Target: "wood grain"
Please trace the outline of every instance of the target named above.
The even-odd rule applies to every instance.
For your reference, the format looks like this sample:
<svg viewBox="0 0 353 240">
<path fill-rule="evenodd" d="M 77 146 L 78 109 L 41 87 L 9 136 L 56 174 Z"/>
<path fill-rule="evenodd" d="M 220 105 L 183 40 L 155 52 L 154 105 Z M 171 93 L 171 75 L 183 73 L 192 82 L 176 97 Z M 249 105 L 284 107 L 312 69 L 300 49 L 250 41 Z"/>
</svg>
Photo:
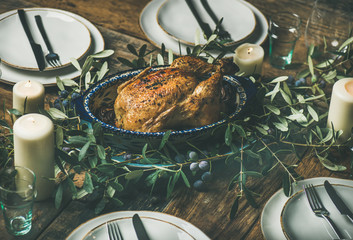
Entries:
<svg viewBox="0 0 353 240">
<path fill-rule="evenodd" d="M 284 169 L 278 166 L 263 178 L 248 178 L 247 187 L 261 196 L 256 199 L 259 208 L 253 208 L 243 196 L 239 203 L 239 211 L 233 220 L 229 219 L 230 208 L 240 189 L 235 189 L 231 191 L 226 190 L 230 180 L 237 171 L 237 167 L 229 167 L 220 162 L 214 165 L 214 170 L 215 177 L 207 192 L 198 192 L 191 188 L 186 188 L 181 181 L 170 199 L 165 199 L 165 189 L 163 185 L 150 196 L 149 191 L 142 182 L 135 186 L 134 190 L 123 196 L 124 206 L 119 208 L 112 206 L 108 207 L 105 212 L 128 210 L 148 210 L 164 212 L 178 217 L 190 222 L 203 231 L 212 239 L 222 240 L 233 239 L 263 239 L 260 222 L 262 209 L 270 197 L 281 188 Z M 1 0 L 0 7 L 0 13 L 18 8 L 31 7 L 47 7 L 63 9 L 80 15 L 95 24 L 103 35 L 106 45 L 106 49 L 112 49 L 116 52 L 109 60 L 110 73 L 114 73 L 128 69 L 118 61 L 117 57 L 132 59 L 131 54 L 126 47 L 127 43 L 139 48 L 146 43 L 149 50 L 157 48 L 149 43 L 139 26 L 139 16 L 142 10 L 149 0 L 29 0 Z M 30 239 L 51 240 L 64 239 L 79 225 L 97 216 L 89 202 L 79 201 L 69 201 L 59 210 L 54 209 L 52 200 L 35 204 L 33 226 L 31 233 L 21 238 L 11 237 L 5 230 L 2 216 L 0 216 L 0 239 Z M 311 10 L 313 1 L 299 0 L 248 0 L 255 6 L 262 11 L 267 18 L 279 11 L 290 9 L 298 14 L 302 19 L 302 34 L 296 46 L 294 54 L 294 62 L 306 62 L 306 47 L 304 43 L 304 27 Z M 317 159 L 304 149 L 300 153 L 301 159 L 296 159 L 294 155 L 281 156 L 281 160 L 288 164 L 298 164 L 297 173 L 305 178 L 324 176 L 343 178 L 349 178 L 349 171 L 341 172 L 331 172 L 324 168 Z M 270 67 L 268 59 L 268 42 L 264 42 L 263 46 L 266 52 L 263 68 L 263 81 L 270 80 L 278 76 L 287 75 L 294 75 L 301 69 L 296 69 L 284 71 Z M 0 82 L 0 102 L 5 104 L 8 109 L 12 108 L 12 86 Z M 57 96 L 58 88 L 49 86 L 46 90 L 46 108 Z M 349 166 L 349 154 L 347 158 L 337 161 Z"/>
</svg>

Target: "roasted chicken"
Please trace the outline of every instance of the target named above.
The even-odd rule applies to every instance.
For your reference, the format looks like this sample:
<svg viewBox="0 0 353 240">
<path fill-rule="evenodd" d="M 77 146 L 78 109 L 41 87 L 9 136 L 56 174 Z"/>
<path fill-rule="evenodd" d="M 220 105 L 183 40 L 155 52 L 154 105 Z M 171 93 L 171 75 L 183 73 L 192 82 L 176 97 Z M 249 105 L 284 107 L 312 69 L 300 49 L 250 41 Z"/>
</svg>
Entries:
<svg viewBox="0 0 353 240">
<path fill-rule="evenodd" d="M 230 61 L 222 60 L 217 64 L 210 64 L 198 58 L 186 56 L 175 59 L 170 67 L 156 71 L 147 68 L 139 74 L 118 87 L 114 108 L 116 119 L 115 123 L 117 127 L 129 130 L 147 132 L 152 132 L 165 131 L 170 129 L 175 130 L 193 128 L 203 126 L 220 120 L 221 113 L 225 111 L 225 105 L 222 101 L 221 93 L 223 74 L 233 74 L 237 71 L 237 67 Z"/>
</svg>

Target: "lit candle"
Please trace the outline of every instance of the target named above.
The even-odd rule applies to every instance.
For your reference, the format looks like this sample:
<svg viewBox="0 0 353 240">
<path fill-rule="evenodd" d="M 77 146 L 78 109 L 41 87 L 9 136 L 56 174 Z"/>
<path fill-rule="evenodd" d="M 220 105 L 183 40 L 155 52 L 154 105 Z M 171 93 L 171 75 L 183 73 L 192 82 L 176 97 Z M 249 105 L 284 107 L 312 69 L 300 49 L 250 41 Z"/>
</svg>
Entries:
<svg viewBox="0 0 353 240">
<path fill-rule="evenodd" d="M 14 137 L 14 162 L 16 166 L 23 166 L 32 170 L 36 174 L 37 182 L 36 180 L 37 196 L 37 200 L 44 200 L 51 196 L 55 184 L 53 180 L 48 180 L 54 178 L 54 126 L 51 120 L 47 117 L 43 115 L 35 113 L 31 113 L 22 116 L 16 120 L 13 127 Z"/>
<path fill-rule="evenodd" d="M 240 69 L 239 72 L 240 73 L 244 72 L 245 76 L 257 74 L 261 75 L 262 71 L 262 66 L 264 55 L 264 51 L 262 47 L 258 45 L 254 44 L 245 43 L 236 48 L 234 58 L 234 63 L 237 64 Z"/>
<path fill-rule="evenodd" d="M 333 125 L 335 131 L 342 130 L 343 132 L 339 139 L 340 142 L 347 140 L 351 135 L 351 130 L 353 126 L 353 78 L 345 78 L 337 81 L 333 86 L 330 105 L 329 109 L 327 125 L 330 129 Z"/>
<path fill-rule="evenodd" d="M 40 83 L 36 81 L 28 80 L 25 81 L 22 81 L 15 84 L 13 88 L 13 108 L 18 110 L 22 113 L 33 113 L 38 112 L 38 107 L 44 108 L 44 86 Z M 24 109 L 25 101 L 26 101 L 26 109 Z"/>
</svg>

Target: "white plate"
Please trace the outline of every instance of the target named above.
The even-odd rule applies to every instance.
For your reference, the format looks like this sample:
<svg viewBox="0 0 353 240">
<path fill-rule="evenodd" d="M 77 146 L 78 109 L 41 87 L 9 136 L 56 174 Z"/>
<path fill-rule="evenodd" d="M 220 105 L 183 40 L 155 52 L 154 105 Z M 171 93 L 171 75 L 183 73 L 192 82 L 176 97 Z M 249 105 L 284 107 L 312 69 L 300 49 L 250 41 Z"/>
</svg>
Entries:
<svg viewBox="0 0 353 240">
<path fill-rule="evenodd" d="M 311 209 L 305 194 L 304 191 L 299 191 L 288 200 L 284 206 L 281 215 L 281 223 L 283 232 L 288 239 L 312 240 L 315 239 L 321 240 L 322 239 L 334 239 L 337 237 L 325 220 L 316 216 Z M 345 238 L 350 240 L 353 236 L 353 226 L 351 221 L 347 217 L 340 214 L 340 213 L 330 198 L 323 185 L 316 185 L 315 188 L 324 206 L 330 213 L 330 217 L 340 230 Z M 353 193 L 353 187 L 345 185 L 332 184 L 337 193 L 343 200 L 349 208 L 353 210 L 353 203 L 352 199 Z"/>
<path fill-rule="evenodd" d="M 153 0 L 144 8 L 140 16 L 140 24 L 141 28 L 151 43 L 158 47 L 161 47 L 162 43 L 165 45 L 166 49 L 171 49 L 175 54 L 179 54 L 183 55 L 187 54 L 186 49 L 189 45 L 184 44 L 177 41 L 171 37 L 165 32 L 161 29 L 157 22 L 157 14 L 158 10 L 164 2 L 166 0 Z M 241 1 L 252 10 L 255 16 L 256 20 L 256 26 L 253 34 L 244 40 L 245 41 L 251 43 L 257 44 L 261 44 L 265 41 L 267 37 L 268 27 L 268 23 L 266 18 L 259 10 L 249 3 L 245 1 Z M 220 53 L 216 51 L 210 53 L 215 56 L 216 56 Z M 225 56 L 229 57 L 235 55 L 232 53 L 230 53 Z M 234 45 L 236 46 L 244 42 L 242 41 Z"/>
<path fill-rule="evenodd" d="M 64 79 L 71 79 L 80 76 L 80 72 L 75 69 L 72 65 L 64 68 L 50 71 L 39 72 L 35 71 L 28 71 L 14 68 L 4 64 L 0 65 L 0 81 L 11 84 L 14 84 L 20 81 L 33 79 L 39 81 L 45 86 L 52 86 L 56 85 L 56 75 Z M 86 26 L 90 32 L 91 38 L 91 46 L 87 54 L 90 55 L 104 50 L 104 40 L 101 34 L 97 28 L 90 22 L 86 19 L 76 14 L 62 10 L 57 9 L 45 8 L 27 8 L 26 11 L 31 10 L 39 10 L 46 11 L 63 13 L 75 18 Z M 0 15 L 1 19 L 12 14 L 16 14 L 17 10 L 14 10 L 1 14 Z"/>
<path fill-rule="evenodd" d="M 280 217 L 281 215 L 282 209 L 288 199 L 285 195 L 282 189 L 278 190 L 269 200 L 266 204 L 262 212 L 261 219 L 261 228 L 265 239 L 270 240 L 281 240 L 286 238 L 282 230 Z M 313 178 L 300 181 L 296 182 L 298 183 L 293 187 L 294 193 L 301 191 L 303 187 L 303 185 L 308 184 L 318 185 L 323 184 L 326 179 L 332 184 L 340 184 L 353 187 L 353 181 L 349 180 L 334 178 L 328 178 L 320 177 L 318 178 Z"/>
<path fill-rule="evenodd" d="M 116 220 L 119 226 L 123 239 L 138 240 L 132 223 L 132 216 L 136 213 L 138 213 L 146 229 L 147 234 L 150 236 L 151 240 L 187 240 L 191 239 L 196 240 L 209 240 L 209 238 L 200 230 L 193 225 L 179 218 L 164 213 L 148 211 L 122 211 L 118 212 L 115 212 L 103 215 L 90 220 L 76 228 L 65 240 L 80 240 L 82 239 L 87 240 L 91 239 L 100 240 L 110 239 L 108 237 L 107 227 L 106 223 L 110 221 Z"/>
<path fill-rule="evenodd" d="M 59 68 L 68 66 L 70 64 L 70 58 L 81 59 L 88 51 L 91 44 L 91 38 L 89 30 L 83 23 L 72 16 L 62 12 L 44 9 L 25 9 L 25 16 L 35 43 L 40 44 L 42 48 L 44 57 L 49 52 L 36 24 L 35 19 L 35 15 L 40 15 L 42 19 L 45 30 L 54 52 L 60 56 L 60 60 L 62 64 Z M 32 49 L 21 23 L 17 11 L 0 19 L 0 54 L 2 61 L 12 67 L 34 71 L 39 71 Z M 44 71 L 56 69 L 52 67 L 47 62 Z"/>
<path fill-rule="evenodd" d="M 158 9 L 157 18 L 159 24 L 169 35 L 185 44 L 194 45 L 195 33 L 198 28 L 201 33 L 202 31 L 191 11 L 184 0 L 168 0 Z M 208 3 L 213 12 L 219 19 L 223 18 L 222 25 L 230 34 L 233 40 L 230 44 L 243 40 L 250 35 L 254 31 L 256 23 L 255 17 L 253 12 L 243 1 L 235 0 L 209 0 Z M 203 7 L 200 1 L 192 1 L 203 22 L 208 23 L 212 30 L 215 29 L 216 25 Z M 200 37 L 200 43 L 204 45 L 207 41 L 202 37 Z"/>
</svg>

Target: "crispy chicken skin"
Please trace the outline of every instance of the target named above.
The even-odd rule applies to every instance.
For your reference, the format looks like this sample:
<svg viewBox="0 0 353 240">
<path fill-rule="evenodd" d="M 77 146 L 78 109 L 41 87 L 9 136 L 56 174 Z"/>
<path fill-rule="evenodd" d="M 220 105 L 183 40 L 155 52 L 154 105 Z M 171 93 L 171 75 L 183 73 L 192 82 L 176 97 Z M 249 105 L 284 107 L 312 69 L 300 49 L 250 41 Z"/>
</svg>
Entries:
<svg viewBox="0 0 353 240">
<path fill-rule="evenodd" d="M 147 132 L 152 132 L 165 131 L 171 129 L 184 129 L 198 127 L 218 121 L 225 109 L 225 105 L 221 100 L 221 91 L 223 74 L 232 74 L 236 72 L 237 67 L 229 62 L 223 60 L 215 65 L 207 63 L 198 58 L 186 56 L 175 59 L 169 68 L 151 72 L 149 67 L 130 80 L 120 85 L 117 90 L 118 95 L 115 101 L 114 108 L 116 119 L 116 126 L 128 130 Z M 207 79 L 201 77 L 213 72 L 213 74 Z"/>
</svg>

